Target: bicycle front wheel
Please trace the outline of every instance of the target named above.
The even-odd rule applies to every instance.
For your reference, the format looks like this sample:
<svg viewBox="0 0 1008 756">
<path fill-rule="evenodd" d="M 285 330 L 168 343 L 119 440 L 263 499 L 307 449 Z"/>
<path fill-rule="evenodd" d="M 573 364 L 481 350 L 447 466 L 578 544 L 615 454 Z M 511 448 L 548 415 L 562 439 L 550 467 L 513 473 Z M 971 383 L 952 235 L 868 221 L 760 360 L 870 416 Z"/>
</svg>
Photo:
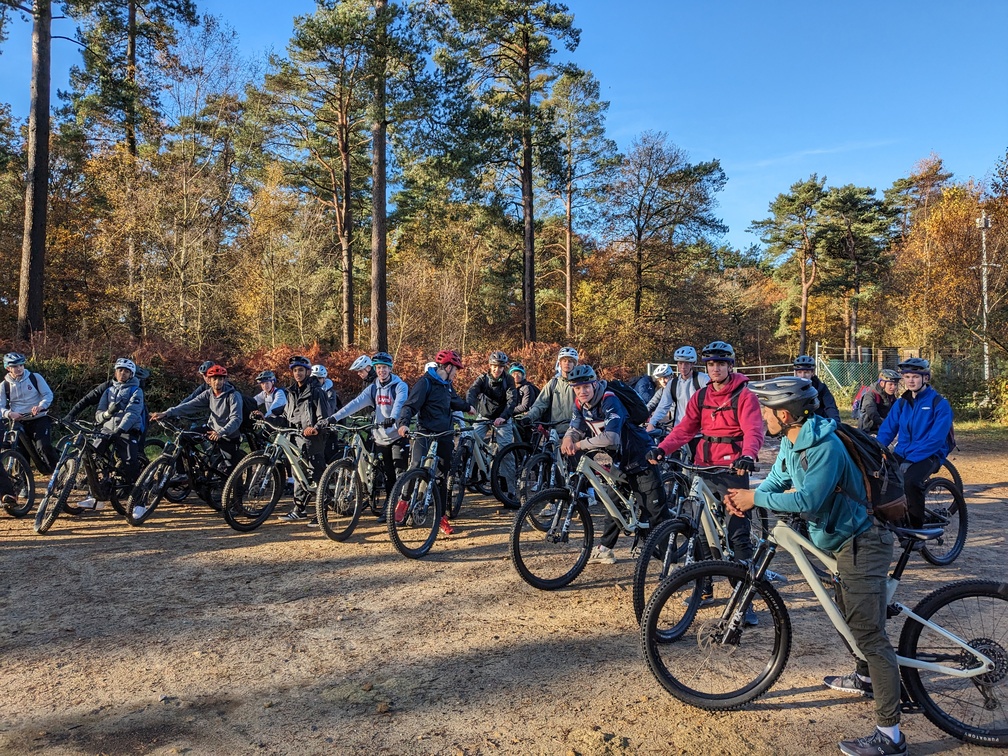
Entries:
<svg viewBox="0 0 1008 756">
<path fill-rule="evenodd" d="M 429 552 L 437 536 L 440 519 L 444 512 L 439 501 L 439 493 L 429 470 L 420 468 L 408 471 L 398 478 L 389 501 L 391 511 L 387 513 L 387 524 L 390 538 L 395 548 L 405 557 L 415 559 L 421 558 Z"/>
<path fill-rule="evenodd" d="M 555 590 L 569 585 L 584 569 L 590 556 L 594 536 L 592 519 L 583 501 L 573 501 L 568 489 L 552 489 L 542 492 L 525 503 L 516 515 L 510 536 L 510 550 L 512 561 L 518 574 L 529 584 L 541 590 Z"/>
<path fill-rule="evenodd" d="M 951 633 L 994 662 L 994 669 L 973 677 L 952 677 L 939 672 L 907 667 L 900 667 L 901 677 L 911 698 L 922 707 L 926 717 L 939 728 L 963 741 L 985 746 L 1008 747 L 1008 708 L 1004 705 L 1008 697 L 1008 584 L 991 581 L 972 580 L 951 584 L 928 595 L 914 608 L 914 613 Z M 977 659 L 948 638 L 908 617 L 901 633 L 898 652 L 900 656 L 966 670 L 980 666 Z"/>
<path fill-rule="evenodd" d="M 944 533 L 937 538 L 925 542 L 921 550 L 922 556 L 933 565 L 944 566 L 952 563 L 961 553 L 966 541 L 968 528 L 967 508 L 961 493 L 951 482 L 942 478 L 933 478 L 928 481 L 923 494 L 925 511 L 924 520 L 924 527 L 943 527 Z"/>
<path fill-rule="evenodd" d="M 130 524 L 136 526 L 141 524 L 148 519 L 159 504 L 174 472 L 175 466 L 175 459 L 169 455 L 162 455 L 149 464 L 140 476 L 128 500 L 126 507 L 128 513 L 127 519 Z"/>
<path fill-rule="evenodd" d="M 685 563 L 692 527 L 688 522 L 680 519 L 663 521 L 650 533 L 638 558 L 635 570 L 633 592 L 633 604 L 635 616 L 639 624 L 648 600 L 658 585 L 674 571 Z"/>
<path fill-rule="evenodd" d="M 53 474 L 54 477 L 46 493 L 41 500 L 35 518 L 34 529 L 37 534 L 44 534 L 49 530 L 58 515 L 67 505 L 69 499 L 77 484 L 80 471 L 80 457 L 78 452 L 66 457 Z"/>
<path fill-rule="evenodd" d="M 506 445 L 500 449 L 494 458 L 491 468 L 491 481 L 493 494 L 504 507 L 510 509 L 519 509 L 522 503 L 519 488 L 523 469 L 533 450 L 531 445 L 519 442 Z"/>
<path fill-rule="evenodd" d="M 766 581 L 750 582 L 745 566 L 723 561 L 704 561 L 682 568 L 660 585 L 646 606 L 641 623 L 642 650 L 650 670 L 669 693 L 682 702 L 706 710 L 732 710 L 751 702 L 770 689 L 785 667 L 791 648 L 791 625 L 784 603 L 777 591 Z M 751 586 L 753 591 L 750 602 L 744 601 L 744 595 Z M 747 608 L 756 612 L 749 622 L 745 620 Z"/>
<path fill-rule="evenodd" d="M 4 507 L 7 512 L 16 518 L 23 518 L 28 514 L 34 504 L 35 488 L 33 472 L 27 459 L 18 452 L 12 449 L 7 449 L 0 453 L 0 463 L 10 478 L 13 485 L 16 502 L 12 504 L 5 504 Z"/>
<path fill-rule="evenodd" d="M 325 470 L 317 487 L 316 509 L 320 527 L 330 539 L 339 542 L 346 540 L 354 531 L 363 510 L 363 497 L 353 461 L 349 459 L 340 459 L 330 464 Z"/>
<path fill-rule="evenodd" d="M 221 501 L 225 521 L 234 529 L 240 532 L 249 532 L 259 527 L 272 513 L 280 497 L 284 482 L 277 466 L 267 455 L 253 454 L 238 463 L 224 484 Z"/>
<path fill-rule="evenodd" d="M 467 444 L 461 444 L 453 456 L 449 473 L 447 486 L 448 492 L 448 507 L 450 519 L 454 519 L 458 517 L 465 494 L 467 481 L 469 474 L 469 469 L 472 464 L 471 450 Z"/>
<path fill-rule="evenodd" d="M 964 494 L 963 482 L 960 473 L 954 465 L 949 459 L 945 458 L 942 463 L 938 471 L 937 475 L 950 479 L 958 490 L 960 494 Z"/>
</svg>

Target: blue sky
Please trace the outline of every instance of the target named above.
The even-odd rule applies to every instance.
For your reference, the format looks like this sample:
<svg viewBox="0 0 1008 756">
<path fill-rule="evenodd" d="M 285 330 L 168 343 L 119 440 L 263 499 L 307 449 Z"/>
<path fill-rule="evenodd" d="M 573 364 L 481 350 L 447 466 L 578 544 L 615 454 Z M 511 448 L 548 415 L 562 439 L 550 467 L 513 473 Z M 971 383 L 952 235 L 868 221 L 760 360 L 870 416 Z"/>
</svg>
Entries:
<svg viewBox="0 0 1008 756">
<path fill-rule="evenodd" d="M 852 183 L 884 189 L 934 151 L 958 179 L 985 179 L 1008 148 L 1008 47 L 1003 36 L 1008 24 L 1008 0 L 950 2 L 935 0 L 847 0 L 843 2 L 675 0 L 569 0 L 582 41 L 570 59 L 595 73 L 610 104 L 609 133 L 624 150 L 643 130 L 662 130 L 695 161 L 718 158 L 729 179 L 718 210 L 730 229 L 726 242 L 745 247 L 757 240 L 745 230 L 751 221 L 766 216 L 769 202 L 796 181 L 817 173 L 833 185 Z M 223 16 L 238 32 L 244 54 L 255 57 L 270 48 L 284 50 L 295 14 L 310 12 L 315 3 L 304 0 L 197 0 L 201 11 Z M 12 103 L 16 116 L 28 111 L 29 26 L 15 18 L 0 60 L 0 100 Z M 66 72 L 77 55 L 71 44 L 58 41 L 53 70 L 55 86 L 65 86 Z M 70 23 L 57 21 L 53 33 L 72 35 Z"/>
</svg>

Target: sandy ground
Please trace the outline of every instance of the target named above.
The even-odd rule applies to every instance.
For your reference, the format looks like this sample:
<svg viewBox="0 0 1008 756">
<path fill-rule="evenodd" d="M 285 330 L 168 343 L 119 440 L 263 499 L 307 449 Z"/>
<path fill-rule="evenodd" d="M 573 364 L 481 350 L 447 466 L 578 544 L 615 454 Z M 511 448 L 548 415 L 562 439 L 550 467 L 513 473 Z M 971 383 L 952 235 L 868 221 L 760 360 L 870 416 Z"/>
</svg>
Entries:
<svg viewBox="0 0 1008 756">
<path fill-rule="evenodd" d="M 0 516 L 0 752 L 62 754 L 323 754 L 506 754 L 833 753 L 840 738 L 869 733 L 873 725 L 871 702 L 830 691 L 821 685 L 822 675 L 849 671 L 852 663 L 797 573 L 782 557 L 774 566 L 794 579 L 783 588 L 795 633 L 790 663 L 771 693 L 738 713 L 710 714 L 681 705 L 662 690 L 642 661 L 631 598 L 630 539 L 620 539 L 618 564 L 590 566 L 568 590 L 543 594 L 520 581 L 507 556 L 510 516 L 485 500 L 468 495 L 456 536 L 440 538 L 427 558 L 417 562 L 399 557 L 369 514 L 348 543 L 331 543 L 319 530 L 271 521 L 252 534 L 238 534 L 200 504 L 166 505 L 142 528 L 132 528 L 110 511 L 83 519 L 61 516 L 47 536 L 35 536 L 30 521 Z M 897 597 L 911 605 L 940 583 L 964 577 L 1003 575 L 1008 455 L 963 435 L 956 462 L 968 486 L 971 526 L 965 554 L 950 568 L 934 568 L 915 557 Z M 918 714 L 903 719 L 912 754 L 980 752 L 953 740 Z"/>
</svg>

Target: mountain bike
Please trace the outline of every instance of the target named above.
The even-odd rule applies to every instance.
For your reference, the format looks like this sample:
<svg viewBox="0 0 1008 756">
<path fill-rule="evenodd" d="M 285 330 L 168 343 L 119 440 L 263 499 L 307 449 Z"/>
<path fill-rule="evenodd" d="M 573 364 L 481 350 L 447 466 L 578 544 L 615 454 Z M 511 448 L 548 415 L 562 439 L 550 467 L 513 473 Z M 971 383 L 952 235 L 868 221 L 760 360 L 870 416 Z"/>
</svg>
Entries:
<svg viewBox="0 0 1008 756">
<path fill-rule="evenodd" d="M 372 512 L 379 515 L 386 506 L 384 465 L 381 455 L 368 447 L 364 436 L 377 426 L 369 422 L 365 425 L 335 424 L 328 428 L 349 432 L 349 439 L 345 446 L 344 455 L 327 466 L 317 486 L 316 509 L 320 527 L 329 538 L 336 541 L 343 541 L 351 535 L 357 524 L 363 509 L 364 496 L 369 499 Z"/>
<path fill-rule="evenodd" d="M 20 439 L 20 432 L 17 421 L 9 420 L 9 428 L 4 434 L 0 443 L 0 464 L 9 476 L 14 490 L 16 502 L 4 504 L 4 509 L 15 518 L 22 518 L 26 516 L 34 505 L 35 493 L 35 486 L 34 475 L 30 463 L 26 457 L 17 450 Z"/>
<path fill-rule="evenodd" d="M 432 439 L 429 448 L 417 467 L 408 470 L 397 479 L 389 499 L 390 511 L 387 516 L 387 525 L 390 538 L 395 548 L 405 557 L 415 559 L 421 558 L 429 552 L 436 539 L 441 519 L 445 511 L 437 481 L 439 476 L 437 451 L 439 443 L 449 443 L 448 437 L 455 432 L 451 430 L 443 433 L 428 434 L 414 431 L 411 436 Z"/>
<path fill-rule="evenodd" d="M 149 463 L 139 477 L 127 503 L 128 521 L 137 527 L 150 517 L 163 499 L 176 503 L 183 501 L 192 490 L 215 511 L 221 511 L 221 500 L 226 476 L 218 467 L 214 459 L 212 443 L 207 437 L 205 430 L 184 429 L 163 418 L 158 423 L 171 434 L 171 440 L 164 445 L 162 454 Z"/>
<path fill-rule="evenodd" d="M 741 707 L 767 692 L 783 671 L 791 650 L 792 628 L 783 598 L 764 576 L 779 547 L 789 553 L 831 622 L 855 656 L 865 659 L 841 612 L 814 571 L 810 555 L 836 576 L 836 559 L 815 546 L 791 526 L 796 516 L 778 513 L 778 521 L 749 566 L 723 561 L 699 562 L 676 571 L 658 587 L 645 609 L 641 624 L 641 645 L 648 667 L 668 693 L 687 704 L 706 710 L 729 710 Z M 1008 747 L 1008 709 L 1002 705 L 1008 695 L 1008 643 L 1003 629 L 1008 625 L 1008 584 L 992 580 L 970 580 L 949 584 L 928 595 L 911 610 L 893 599 L 915 541 L 927 541 L 941 534 L 939 528 L 914 530 L 889 527 L 906 544 L 888 583 L 889 619 L 905 618 L 896 653 L 903 685 L 903 711 L 920 711 L 939 728 L 961 740 L 988 746 Z M 750 605 L 766 620 L 749 626 L 743 620 Z M 702 586 L 713 583 L 713 600 L 701 601 Z"/>
<path fill-rule="evenodd" d="M 507 508 L 519 509 L 528 499 L 544 490 L 563 486 L 566 475 L 566 464 L 560 452 L 561 440 L 555 428 L 563 422 L 540 424 L 542 431 L 537 430 L 532 443 L 513 443 L 501 448 L 494 460 L 491 475 L 495 496 Z M 499 472 L 508 459 L 514 464 L 515 480 L 513 485 Z"/>
<path fill-rule="evenodd" d="M 466 489 L 488 496 L 493 493 L 493 463 L 498 452 L 496 437 L 497 429 L 491 422 L 481 419 L 477 421 L 487 423 L 490 433 L 489 439 L 477 433 L 475 426 L 460 423 L 459 438 L 449 466 L 448 489 L 448 516 L 453 519 L 458 516 Z"/>
</svg>

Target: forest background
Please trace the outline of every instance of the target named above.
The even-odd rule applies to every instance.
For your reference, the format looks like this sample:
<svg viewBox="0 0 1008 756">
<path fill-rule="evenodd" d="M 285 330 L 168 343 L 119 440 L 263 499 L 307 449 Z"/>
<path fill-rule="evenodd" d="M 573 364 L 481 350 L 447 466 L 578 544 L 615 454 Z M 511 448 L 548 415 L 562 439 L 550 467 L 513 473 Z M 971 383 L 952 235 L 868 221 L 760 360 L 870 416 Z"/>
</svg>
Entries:
<svg viewBox="0 0 1008 756">
<path fill-rule="evenodd" d="M 0 46 L 14 23 L 33 28 L 32 110 L 24 122 L 0 102 L 0 327 L 68 400 L 107 375 L 113 357 L 127 353 L 155 370 L 152 403 L 167 402 L 193 383 L 195 365 L 207 358 L 223 361 L 246 385 L 259 368 L 282 369 L 293 352 L 326 362 L 346 397 L 360 384 L 341 369 L 361 352 L 388 348 L 405 378 L 413 378 L 431 353 L 447 345 L 464 352 L 469 380 L 482 370 L 487 351 L 500 348 L 524 361 L 537 384 L 549 377 L 558 344 L 573 344 L 608 375 L 634 375 L 680 346 L 722 339 L 735 345 L 741 365 L 780 363 L 820 345 L 838 358 L 871 361 L 887 346 L 920 353 L 935 362 L 935 382 L 963 411 L 983 413 L 990 392 L 1004 421 L 1008 394 L 1003 368 L 1008 356 L 1008 150 L 982 179 L 957 179 L 937 154 L 926 155 L 888 186 L 833 185 L 816 173 L 768 190 L 766 213 L 750 222 L 761 243 L 742 248 L 728 244 L 717 201 L 729 178 L 717 159 L 697 161 L 666 132 L 642 131 L 621 151 L 608 133 L 601 83 L 576 63 L 580 32 L 567 5 L 531 0 L 328 0 L 297 20 L 285 53 L 246 62 L 225 19 L 203 16 L 193 0 L 0 0 Z M 53 12 L 73 20 L 80 53 L 65 92 L 50 93 Z M 986 383 L 981 368 L 986 340 L 992 371 Z"/>
</svg>

